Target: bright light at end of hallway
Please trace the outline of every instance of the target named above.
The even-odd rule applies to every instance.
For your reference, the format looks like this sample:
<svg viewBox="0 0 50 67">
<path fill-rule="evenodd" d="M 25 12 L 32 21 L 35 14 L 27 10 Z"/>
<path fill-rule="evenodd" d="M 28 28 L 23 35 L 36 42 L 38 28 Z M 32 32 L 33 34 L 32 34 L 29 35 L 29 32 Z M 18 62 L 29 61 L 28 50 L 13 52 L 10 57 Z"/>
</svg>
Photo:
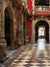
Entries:
<svg viewBox="0 0 50 67">
<path fill-rule="evenodd" d="M 42 51 L 43 50 L 45 49 L 46 40 L 44 39 L 38 39 L 38 50 Z"/>
</svg>

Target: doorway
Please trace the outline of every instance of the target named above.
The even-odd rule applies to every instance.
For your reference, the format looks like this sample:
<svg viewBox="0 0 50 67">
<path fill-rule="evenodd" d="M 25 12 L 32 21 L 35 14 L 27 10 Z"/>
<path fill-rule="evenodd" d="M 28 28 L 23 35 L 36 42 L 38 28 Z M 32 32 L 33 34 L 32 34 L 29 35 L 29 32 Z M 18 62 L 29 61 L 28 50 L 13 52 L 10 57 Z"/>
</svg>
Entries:
<svg viewBox="0 0 50 67">
<path fill-rule="evenodd" d="M 7 7 L 6 6 L 5 13 L 5 37 L 7 45 L 7 46 L 12 47 L 13 37 L 14 39 L 14 34 L 13 27 L 14 29 L 13 25 L 12 14 L 11 10 Z"/>
<path fill-rule="evenodd" d="M 37 42 L 38 38 L 45 38 L 48 44 L 49 42 L 49 26 L 47 22 L 42 20 L 40 21 L 38 21 L 35 26 L 35 42 Z M 39 35 L 39 30 L 41 30 L 41 33 Z"/>
<path fill-rule="evenodd" d="M 46 33 L 45 26 L 39 26 L 38 31 L 38 38 L 44 38 L 45 40 L 46 36 Z"/>
</svg>

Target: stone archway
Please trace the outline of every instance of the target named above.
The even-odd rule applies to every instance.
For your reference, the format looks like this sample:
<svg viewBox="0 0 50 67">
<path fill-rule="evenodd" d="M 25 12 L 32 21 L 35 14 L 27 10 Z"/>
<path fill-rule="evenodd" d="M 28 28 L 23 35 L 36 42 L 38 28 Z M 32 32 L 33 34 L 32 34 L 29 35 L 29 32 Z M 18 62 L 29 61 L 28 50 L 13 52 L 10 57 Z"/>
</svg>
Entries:
<svg viewBox="0 0 50 67">
<path fill-rule="evenodd" d="M 38 30 L 39 26 L 44 26 L 45 28 L 46 33 L 44 34 L 46 35 L 45 40 L 46 38 L 47 43 L 49 43 L 49 26 L 47 22 L 42 20 L 41 20 L 37 22 L 35 26 L 35 42 L 37 42 L 38 38 Z"/>
<path fill-rule="evenodd" d="M 12 43 L 14 38 L 14 28 L 13 19 L 13 15 L 11 9 L 7 6 L 5 9 L 4 13 L 5 15 L 5 19 L 4 17 L 5 23 L 4 22 L 5 26 L 4 25 L 5 28 L 5 32 L 4 30 L 5 34 L 5 37 L 7 45 L 8 46 L 12 47 Z"/>
</svg>

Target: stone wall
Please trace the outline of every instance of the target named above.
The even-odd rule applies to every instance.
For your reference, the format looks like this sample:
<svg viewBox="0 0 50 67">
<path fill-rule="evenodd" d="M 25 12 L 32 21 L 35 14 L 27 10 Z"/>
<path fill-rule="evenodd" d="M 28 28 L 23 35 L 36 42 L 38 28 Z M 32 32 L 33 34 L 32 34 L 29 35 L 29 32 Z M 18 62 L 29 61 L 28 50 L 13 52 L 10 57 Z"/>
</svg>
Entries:
<svg viewBox="0 0 50 67">
<path fill-rule="evenodd" d="M 49 19 L 48 21 L 49 17 L 48 15 L 40 15 L 42 16 L 37 15 L 39 16 L 34 16 L 32 19 L 32 42 L 36 43 L 35 42 L 35 26 L 37 22 L 41 20 L 46 21 L 49 25 L 49 44 L 50 42 L 50 21 Z"/>
<path fill-rule="evenodd" d="M 3 27 L 4 21 L 4 0 L 0 0 L 0 61 L 4 61 L 6 58 L 6 42 L 4 38 L 4 25 Z"/>
<path fill-rule="evenodd" d="M 10 44 L 11 49 L 13 46 L 14 48 L 14 43 L 16 34 L 15 23 L 15 19 L 16 21 L 15 16 L 15 10 L 12 5 L 12 2 L 9 0 L 4 0 L 4 17 L 5 18 L 5 8 L 6 10 L 7 8 L 10 16 L 11 22 L 10 21 L 11 25 L 11 34 L 10 37 L 11 35 L 10 41 L 11 46 Z M 4 31 L 3 29 L 4 35 L 5 38 L 5 20 L 6 19 L 4 19 L 4 23 L 2 24 L 4 27 Z"/>
</svg>

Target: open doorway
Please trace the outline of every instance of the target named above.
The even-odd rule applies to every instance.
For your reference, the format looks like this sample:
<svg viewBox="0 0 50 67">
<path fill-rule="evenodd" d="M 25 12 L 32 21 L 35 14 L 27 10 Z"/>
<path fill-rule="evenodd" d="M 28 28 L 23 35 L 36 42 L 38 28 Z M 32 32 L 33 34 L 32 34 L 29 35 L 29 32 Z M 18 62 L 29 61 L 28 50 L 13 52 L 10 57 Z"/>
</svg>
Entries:
<svg viewBox="0 0 50 67">
<path fill-rule="evenodd" d="M 35 26 L 35 41 L 36 43 L 39 37 L 41 38 L 41 37 L 46 39 L 47 43 L 49 43 L 49 26 L 47 22 L 42 20 L 40 21 L 38 21 Z M 39 29 L 41 31 L 39 35 Z"/>
<path fill-rule="evenodd" d="M 10 8 L 8 7 L 6 7 L 5 12 L 5 37 L 7 45 L 7 46 L 12 47 L 13 38 L 14 36 L 14 32 L 13 27 L 14 29 L 13 24 L 12 13 Z"/>
<path fill-rule="evenodd" d="M 38 38 L 46 38 L 46 33 L 45 26 L 39 26 L 38 31 Z"/>
</svg>

